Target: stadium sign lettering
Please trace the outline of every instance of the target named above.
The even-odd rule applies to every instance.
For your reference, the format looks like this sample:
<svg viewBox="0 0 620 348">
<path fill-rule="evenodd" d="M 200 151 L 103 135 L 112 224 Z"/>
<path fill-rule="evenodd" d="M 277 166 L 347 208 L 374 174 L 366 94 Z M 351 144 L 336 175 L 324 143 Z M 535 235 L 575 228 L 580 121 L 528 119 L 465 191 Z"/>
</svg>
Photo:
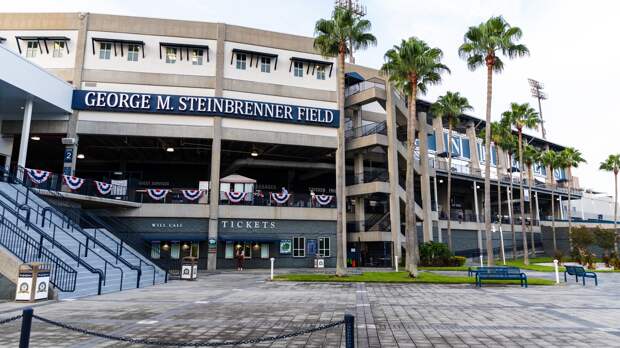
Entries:
<svg viewBox="0 0 620 348">
<path fill-rule="evenodd" d="M 253 120 L 262 120 L 331 127 L 339 127 L 339 111 L 337 110 L 245 100 L 215 97 L 169 95 L 123 92 L 76 90 L 73 93 L 72 108 L 76 110 L 82 110 L 108 112 L 131 112 L 187 115 L 232 117 Z"/>
</svg>

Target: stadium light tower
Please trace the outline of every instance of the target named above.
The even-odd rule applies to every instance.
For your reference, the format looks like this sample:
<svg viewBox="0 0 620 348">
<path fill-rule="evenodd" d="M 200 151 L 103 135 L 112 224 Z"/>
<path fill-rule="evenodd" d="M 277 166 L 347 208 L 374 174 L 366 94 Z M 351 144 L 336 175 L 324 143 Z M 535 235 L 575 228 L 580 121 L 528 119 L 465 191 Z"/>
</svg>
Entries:
<svg viewBox="0 0 620 348">
<path fill-rule="evenodd" d="M 531 88 L 531 95 L 538 100 L 539 113 L 541 121 L 541 126 L 542 136 L 546 141 L 546 133 L 544 121 L 542 115 L 541 100 L 545 100 L 548 98 L 546 93 L 542 91 L 544 89 L 544 85 L 538 81 L 533 79 L 528 79 L 529 84 Z"/>
<path fill-rule="evenodd" d="M 366 7 L 360 3 L 360 0 L 335 0 L 335 7 L 338 8 L 338 7 L 343 8 L 350 10 L 353 14 L 363 18 L 367 14 Z M 353 48 L 351 44 L 350 47 L 349 62 L 354 64 L 355 60 L 353 54 Z"/>
</svg>

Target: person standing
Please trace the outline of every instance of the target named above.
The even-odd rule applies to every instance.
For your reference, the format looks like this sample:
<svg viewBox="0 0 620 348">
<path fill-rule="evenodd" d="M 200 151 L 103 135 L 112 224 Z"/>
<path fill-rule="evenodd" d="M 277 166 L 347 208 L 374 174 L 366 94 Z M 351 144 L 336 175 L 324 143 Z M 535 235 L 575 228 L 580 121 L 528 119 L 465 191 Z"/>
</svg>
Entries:
<svg viewBox="0 0 620 348">
<path fill-rule="evenodd" d="M 237 269 L 238 271 L 242 271 L 243 269 L 244 256 L 243 247 L 241 247 L 237 249 L 236 257 L 237 263 Z"/>
</svg>

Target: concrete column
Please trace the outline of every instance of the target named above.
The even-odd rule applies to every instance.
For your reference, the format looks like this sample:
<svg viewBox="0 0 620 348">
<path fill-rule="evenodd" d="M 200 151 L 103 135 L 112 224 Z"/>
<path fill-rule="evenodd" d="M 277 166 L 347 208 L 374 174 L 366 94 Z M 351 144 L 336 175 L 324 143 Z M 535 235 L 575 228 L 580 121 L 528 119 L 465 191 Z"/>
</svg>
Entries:
<svg viewBox="0 0 620 348">
<path fill-rule="evenodd" d="M 26 165 L 28 146 L 30 135 L 30 129 L 32 116 L 33 106 L 33 101 L 31 97 L 27 97 L 29 98 L 25 101 L 24 108 L 23 121 L 21 135 L 20 146 L 18 158 L 18 167 L 24 168 Z"/>
<path fill-rule="evenodd" d="M 425 242 L 433 240 L 432 228 L 433 226 L 432 217 L 431 194 L 431 187 L 429 171 L 428 144 L 428 133 L 430 129 L 427 124 L 427 114 L 424 112 L 418 112 L 418 124 L 419 130 L 418 134 L 420 139 L 419 144 L 420 161 L 421 183 L 422 208 L 424 217 L 422 225 L 423 229 L 423 241 Z"/>
<path fill-rule="evenodd" d="M 437 154 L 438 153 L 444 152 L 445 148 L 443 133 L 443 125 L 442 120 L 441 118 L 435 117 L 432 122 L 432 126 L 435 132 L 436 150 Z"/>
<path fill-rule="evenodd" d="M 217 257 L 217 247 L 219 223 L 218 224 L 219 212 L 220 178 L 221 146 L 222 121 L 220 117 L 214 117 L 213 130 L 213 137 L 211 153 L 210 197 L 209 208 L 209 224 L 208 237 L 209 243 L 208 252 L 207 269 L 211 271 L 216 269 Z M 222 23 L 218 23 L 217 32 L 216 72 L 215 97 L 223 97 L 224 65 L 224 46 L 226 26 Z"/>
<path fill-rule="evenodd" d="M 437 176 L 435 175 L 433 179 L 434 192 L 435 200 L 435 211 L 437 212 L 437 216 L 439 216 L 439 196 L 438 198 Z M 441 226 L 437 220 L 438 240 L 441 244 L 442 241 L 442 231 Z"/>
<path fill-rule="evenodd" d="M 364 206 L 365 199 L 361 196 L 357 196 L 355 199 L 355 218 L 357 226 L 357 231 L 362 232 L 366 230 L 365 222 L 365 204 Z M 354 175 L 357 176 L 357 182 L 360 183 L 364 182 L 364 153 L 360 151 L 355 154 L 354 159 Z M 362 109 L 353 109 L 353 128 L 357 128 L 363 126 L 362 117 Z"/>
<path fill-rule="evenodd" d="M 475 181 L 473 182 L 474 204 L 475 212 L 477 225 L 478 227 L 477 233 L 478 247 L 480 252 L 482 253 L 483 249 L 482 232 L 479 226 L 480 226 L 480 215 L 479 211 L 478 198 L 477 187 L 478 183 Z"/>
<path fill-rule="evenodd" d="M 390 221 L 393 250 L 392 258 L 393 262 L 396 255 L 401 260 L 401 240 L 400 207 L 400 199 L 398 195 L 399 183 L 398 162 L 397 143 L 398 145 L 397 133 L 396 112 L 392 87 L 390 83 L 386 83 L 386 119 L 388 143 L 387 153 L 388 161 L 388 168 L 390 192 L 389 197 Z"/>
<path fill-rule="evenodd" d="M 480 169 L 480 160 L 478 156 L 477 145 L 477 140 L 474 122 L 471 121 L 466 124 L 466 135 L 469 141 L 470 153 L 471 157 L 470 164 L 470 169 L 476 169 L 476 170 Z M 488 157 L 490 158 L 490 154 Z"/>
<path fill-rule="evenodd" d="M 562 205 L 562 200 L 561 195 L 558 195 L 558 204 L 557 204 L 560 211 L 560 219 L 564 220 L 564 211 Z"/>
<path fill-rule="evenodd" d="M 540 224 L 540 211 L 539 207 L 538 192 L 535 192 L 535 197 L 536 213 L 535 218 Z"/>
</svg>

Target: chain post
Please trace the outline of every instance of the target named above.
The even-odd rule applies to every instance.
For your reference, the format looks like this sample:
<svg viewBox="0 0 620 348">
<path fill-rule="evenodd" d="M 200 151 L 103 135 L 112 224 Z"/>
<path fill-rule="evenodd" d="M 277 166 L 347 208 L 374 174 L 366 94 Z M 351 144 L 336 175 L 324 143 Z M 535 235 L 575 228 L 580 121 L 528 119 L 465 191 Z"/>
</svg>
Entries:
<svg viewBox="0 0 620 348">
<path fill-rule="evenodd" d="M 354 325 L 355 319 L 354 315 L 350 314 L 345 314 L 344 318 L 345 330 L 345 347 L 348 348 L 354 348 L 355 346 L 355 327 Z"/>
<path fill-rule="evenodd" d="M 33 308 L 27 308 L 23 310 L 21 331 L 19 348 L 28 348 L 29 346 L 30 337 L 31 329 L 33 314 Z"/>
</svg>

